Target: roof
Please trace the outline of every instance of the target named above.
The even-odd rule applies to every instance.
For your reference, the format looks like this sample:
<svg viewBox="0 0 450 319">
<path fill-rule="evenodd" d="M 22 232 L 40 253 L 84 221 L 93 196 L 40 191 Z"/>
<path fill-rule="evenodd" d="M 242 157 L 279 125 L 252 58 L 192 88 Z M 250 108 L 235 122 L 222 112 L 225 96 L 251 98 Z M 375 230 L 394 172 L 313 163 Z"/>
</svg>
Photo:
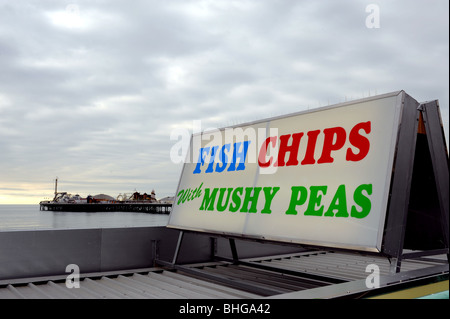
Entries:
<svg viewBox="0 0 450 319">
<path fill-rule="evenodd" d="M 111 196 L 104 194 L 96 194 L 98 195 L 94 195 L 93 198 L 99 200 L 106 200 L 113 201 L 116 199 Z"/>
<path fill-rule="evenodd" d="M 366 256 L 345 253 L 324 251 L 314 251 L 294 254 L 272 256 L 242 260 L 237 264 L 227 261 L 222 261 L 184 265 L 170 269 L 163 267 L 103 273 L 84 274 L 80 280 L 80 288 L 67 289 L 65 282 L 65 276 L 41 278 L 33 278 L 11 281 L 0 281 L 0 299 L 15 298 L 31 299 L 36 298 L 90 298 L 99 299 L 128 298 L 139 299 L 143 298 L 170 299 L 186 298 L 191 299 L 233 299 L 271 297 L 289 297 L 302 298 L 302 291 L 309 297 L 314 296 L 324 297 L 331 292 L 336 295 L 337 286 L 344 285 L 342 289 L 351 290 L 348 285 L 364 282 L 368 274 L 366 270 L 367 265 L 375 264 L 379 267 L 381 276 L 389 276 L 390 265 L 388 260 L 379 256 Z M 446 259 L 424 259 L 422 260 L 405 260 L 402 264 L 401 280 L 394 276 L 389 284 L 407 281 L 408 273 L 413 272 L 416 279 L 419 271 L 423 274 L 448 273 L 448 264 Z"/>
<path fill-rule="evenodd" d="M 0 299 L 131 299 L 201 299 L 224 298 L 228 299 L 243 298 L 253 298 L 257 297 L 256 295 L 219 285 L 214 283 L 201 280 L 175 272 L 159 269 L 149 271 L 119 274 L 105 274 L 98 277 L 94 275 L 84 278 L 80 280 L 80 288 L 67 289 L 65 279 L 42 280 L 42 278 L 34 282 L 10 284 L 0 289 Z"/>
</svg>

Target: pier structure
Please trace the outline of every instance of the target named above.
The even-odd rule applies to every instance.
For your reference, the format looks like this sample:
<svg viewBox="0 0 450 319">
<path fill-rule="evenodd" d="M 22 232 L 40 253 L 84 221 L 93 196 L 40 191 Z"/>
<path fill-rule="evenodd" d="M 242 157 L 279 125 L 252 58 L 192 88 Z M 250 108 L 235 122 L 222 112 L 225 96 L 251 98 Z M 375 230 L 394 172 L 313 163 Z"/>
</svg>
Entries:
<svg viewBox="0 0 450 319">
<path fill-rule="evenodd" d="M 126 202 L 122 203 L 118 202 L 114 203 L 69 203 L 47 202 L 40 202 L 40 211 L 55 211 L 78 212 L 111 212 L 115 211 L 130 212 L 139 212 L 148 213 L 165 214 L 169 214 L 171 210 L 172 204 L 162 203 L 144 203 Z"/>
<path fill-rule="evenodd" d="M 53 201 L 40 201 L 40 211 L 54 211 L 77 212 L 111 212 L 115 211 L 126 212 L 137 212 L 161 214 L 170 214 L 172 206 L 172 204 L 166 200 L 161 202 L 156 200 L 156 195 L 154 190 L 149 194 L 145 193 L 141 194 L 135 191 L 130 197 L 126 194 L 120 194 L 117 199 L 105 194 L 99 194 L 94 196 L 88 195 L 86 199 L 77 194 L 75 195 L 68 194 L 67 192 L 58 192 L 58 176 L 55 180 L 55 188 Z"/>
</svg>

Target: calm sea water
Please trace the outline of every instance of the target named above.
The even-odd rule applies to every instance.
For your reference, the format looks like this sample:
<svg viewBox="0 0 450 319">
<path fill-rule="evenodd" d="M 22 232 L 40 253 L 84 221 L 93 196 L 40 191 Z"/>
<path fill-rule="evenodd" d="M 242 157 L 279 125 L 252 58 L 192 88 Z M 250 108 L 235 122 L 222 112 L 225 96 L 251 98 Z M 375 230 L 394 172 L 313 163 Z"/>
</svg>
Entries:
<svg viewBox="0 0 450 319">
<path fill-rule="evenodd" d="M 98 228 L 142 227 L 159 226 L 166 226 L 170 215 L 126 212 L 67 212 L 45 211 L 40 211 L 39 205 L 0 205 L 0 231 L 18 230 L 55 229 L 75 229 Z"/>
</svg>

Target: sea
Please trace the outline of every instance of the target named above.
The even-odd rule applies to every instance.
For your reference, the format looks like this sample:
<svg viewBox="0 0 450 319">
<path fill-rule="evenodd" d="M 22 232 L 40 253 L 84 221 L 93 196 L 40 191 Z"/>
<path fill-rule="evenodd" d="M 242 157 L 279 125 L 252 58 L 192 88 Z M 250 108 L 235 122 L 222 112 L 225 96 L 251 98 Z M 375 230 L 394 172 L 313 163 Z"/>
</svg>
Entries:
<svg viewBox="0 0 450 319">
<path fill-rule="evenodd" d="M 169 214 L 155 214 L 132 212 L 69 212 L 47 211 L 40 211 L 40 205 L 0 205 L 0 231 L 15 231 L 59 229 L 80 229 L 103 228 L 142 227 L 149 227 L 166 226 L 169 219 Z"/>
</svg>

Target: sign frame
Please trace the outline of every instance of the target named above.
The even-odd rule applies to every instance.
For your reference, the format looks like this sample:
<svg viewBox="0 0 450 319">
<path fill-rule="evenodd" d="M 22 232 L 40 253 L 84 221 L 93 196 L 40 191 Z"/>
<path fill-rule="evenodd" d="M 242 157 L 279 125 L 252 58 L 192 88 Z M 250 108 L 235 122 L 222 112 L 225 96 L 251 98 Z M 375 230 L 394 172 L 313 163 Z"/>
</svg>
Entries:
<svg viewBox="0 0 450 319">
<path fill-rule="evenodd" d="M 449 250 L 449 165 L 448 153 L 438 100 L 419 103 L 405 93 L 405 105 L 396 148 L 395 164 L 393 168 L 391 188 L 383 240 L 382 254 L 393 259 L 391 266 L 391 272 L 400 272 L 402 259 L 417 258 L 430 255 L 445 254 L 450 261 Z M 428 219 L 419 218 L 420 230 L 407 221 L 413 217 L 414 209 L 410 196 L 412 187 L 420 187 L 419 181 L 413 178 L 428 166 L 429 171 L 426 177 L 432 180 L 428 185 L 433 188 L 432 192 L 437 196 L 433 203 L 426 198 L 421 199 L 420 215 L 428 214 Z M 430 247 L 424 248 L 416 243 L 409 247 L 405 247 L 405 240 L 409 232 L 409 237 L 414 236 L 421 240 L 427 240 L 433 232 L 435 240 Z M 420 152 L 429 152 L 429 157 L 424 161 L 420 162 L 421 167 L 415 167 Z M 420 145 L 419 139 L 421 134 L 427 136 Z M 413 252 L 405 253 L 405 249 L 412 250 Z"/>
<path fill-rule="evenodd" d="M 421 104 L 403 91 L 394 92 L 308 111 L 304 111 L 273 118 L 237 125 L 231 127 L 240 127 L 287 117 L 325 110 L 398 95 L 401 109 L 396 135 L 391 142 L 394 143 L 393 152 L 390 156 L 392 160 L 392 172 L 390 177 L 389 196 L 384 217 L 384 226 L 380 250 L 376 252 L 356 247 L 350 247 L 317 245 L 306 242 L 287 242 L 261 236 L 252 236 L 187 227 L 182 227 L 171 225 L 169 220 L 167 227 L 178 229 L 182 231 L 197 232 L 215 236 L 275 243 L 282 245 L 297 245 L 301 247 L 318 247 L 380 254 L 396 260 L 394 272 L 400 270 L 401 260 L 409 257 L 403 252 L 407 223 L 411 186 L 412 181 L 418 129 L 424 129 L 427 135 L 433 170 L 435 175 L 440 209 L 432 214 L 440 214 L 435 217 L 441 221 L 441 233 L 437 235 L 442 237 L 443 247 L 439 247 L 420 254 L 421 255 L 439 253 L 448 253 L 448 153 L 445 142 L 438 104 L 438 100 Z M 176 194 L 179 192 L 181 181 L 186 165 L 183 166 Z M 191 146 L 195 136 L 191 135 Z M 179 246 L 181 243 L 182 235 L 180 235 Z"/>
</svg>

